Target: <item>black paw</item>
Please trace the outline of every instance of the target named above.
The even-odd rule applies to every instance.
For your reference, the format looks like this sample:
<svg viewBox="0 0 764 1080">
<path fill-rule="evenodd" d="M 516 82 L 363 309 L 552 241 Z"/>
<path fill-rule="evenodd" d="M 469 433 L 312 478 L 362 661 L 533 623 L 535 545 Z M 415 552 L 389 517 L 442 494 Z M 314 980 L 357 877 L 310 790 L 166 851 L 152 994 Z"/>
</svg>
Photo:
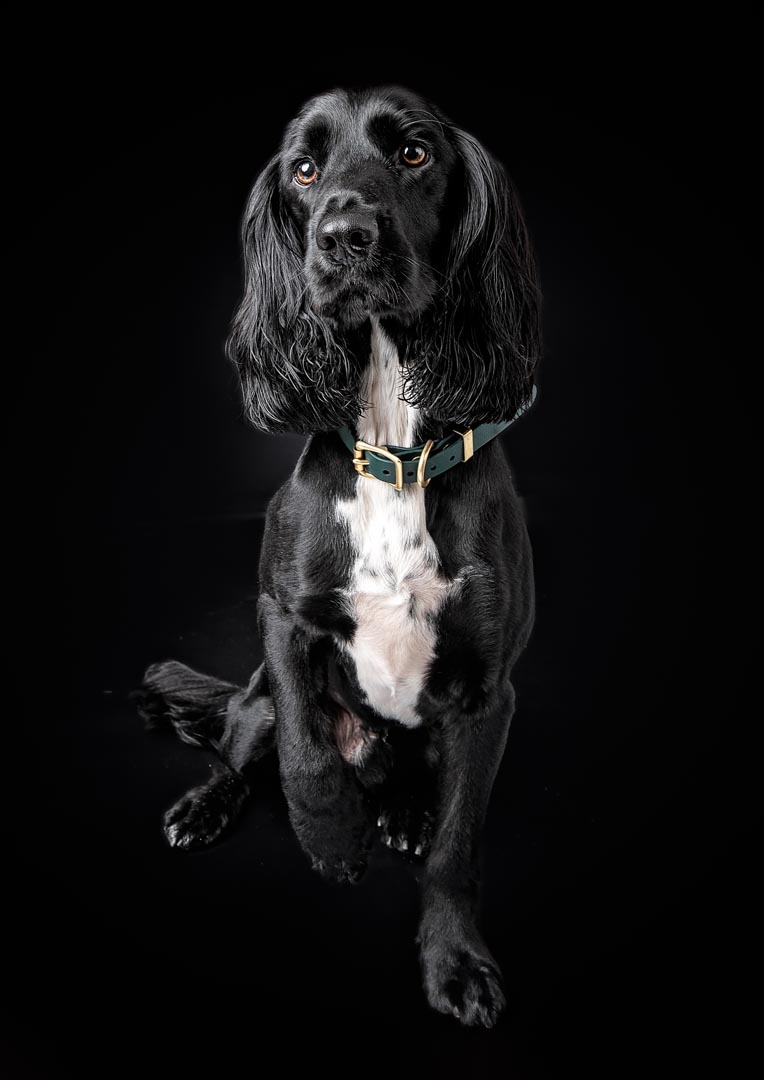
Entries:
<svg viewBox="0 0 764 1080">
<path fill-rule="evenodd" d="M 192 850 L 208 846 L 218 839 L 225 829 L 236 817 L 248 793 L 248 788 L 241 778 L 231 774 L 190 790 L 167 811 L 163 820 L 163 831 L 170 845 L 181 850 Z"/>
<path fill-rule="evenodd" d="M 340 884 L 356 884 L 361 880 L 367 868 L 367 861 L 364 857 L 353 861 L 344 858 L 331 859 L 310 855 L 312 868 L 328 881 L 336 882 Z"/>
<path fill-rule="evenodd" d="M 313 868 L 327 880 L 344 884 L 355 884 L 360 880 L 366 869 L 372 831 L 369 806 L 355 782 L 344 784 L 331 793 L 331 797 L 307 802 L 304 798 L 290 803 L 290 821 L 297 837 Z"/>
<path fill-rule="evenodd" d="M 430 848 L 433 829 L 433 815 L 428 811 L 422 812 L 406 807 L 396 807 L 383 810 L 377 821 L 383 843 L 396 851 L 416 857 L 425 858 Z"/>
<path fill-rule="evenodd" d="M 501 983 L 501 974 L 495 962 L 488 952 L 478 952 L 469 948 L 437 947 L 422 952 L 422 963 L 425 990 L 431 1007 L 443 1013 L 452 1015 L 464 1025 L 493 1027 L 505 1005 L 505 999 Z"/>
</svg>

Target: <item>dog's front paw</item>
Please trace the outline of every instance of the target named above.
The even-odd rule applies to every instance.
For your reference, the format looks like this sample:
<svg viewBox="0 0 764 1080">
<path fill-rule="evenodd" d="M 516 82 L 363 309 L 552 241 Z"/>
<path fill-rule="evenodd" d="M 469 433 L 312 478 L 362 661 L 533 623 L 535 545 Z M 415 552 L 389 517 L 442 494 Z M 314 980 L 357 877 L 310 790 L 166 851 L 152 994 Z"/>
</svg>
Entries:
<svg viewBox="0 0 764 1080">
<path fill-rule="evenodd" d="M 479 950 L 465 942 L 433 944 L 422 949 L 421 958 L 425 990 L 431 1007 L 443 1013 L 453 1015 L 464 1025 L 493 1027 L 505 1005 L 499 968 L 485 947 Z"/>
<path fill-rule="evenodd" d="M 342 858 L 323 857 L 310 854 L 312 868 L 328 881 L 336 882 L 340 884 L 357 884 L 365 873 L 367 866 L 367 861 L 364 856 L 353 861 Z"/>
<path fill-rule="evenodd" d="M 190 790 L 165 813 L 163 821 L 163 830 L 166 838 L 171 846 L 183 850 L 192 850 L 208 846 L 216 840 L 236 817 L 248 793 L 247 785 L 236 775 L 217 777 L 205 784 Z"/>
<path fill-rule="evenodd" d="M 366 869 L 371 837 L 369 810 L 358 792 L 351 788 L 346 790 L 344 801 L 337 806 L 333 803 L 317 807 L 303 802 L 290 804 L 290 821 L 297 837 L 313 868 L 327 880 L 345 884 L 355 884 L 360 880 Z"/>
</svg>

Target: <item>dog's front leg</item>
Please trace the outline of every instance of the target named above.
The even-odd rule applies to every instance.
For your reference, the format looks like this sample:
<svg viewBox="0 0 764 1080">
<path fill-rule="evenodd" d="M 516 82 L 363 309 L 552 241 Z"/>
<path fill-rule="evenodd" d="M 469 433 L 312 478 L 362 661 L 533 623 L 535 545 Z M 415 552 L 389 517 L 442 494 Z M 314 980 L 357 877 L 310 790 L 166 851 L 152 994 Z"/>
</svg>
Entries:
<svg viewBox="0 0 764 1080">
<path fill-rule="evenodd" d="M 418 938 L 425 989 L 432 1008 L 452 1014 L 465 1024 L 492 1027 L 504 1005 L 500 971 L 477 929 L 476 915 L 479 881 L 479 847 L 482 828 L 493 782 L 501 759 L 514 706 L 514 690 L 509 686 L 498 707 L 480 710 L 444 724 L 440 749 L 439 785 L 440 803 L 436 830 L 423 881 L 422 916 Z"/>
<path fill-rule="evenodd" d="M 258 618 L 276 716 L 276 736 L 282 785 L 294 831 L 315 868 L 327 878 L 353 883 L 359 880 L 366 867 L 366 858 L 371 836 L 371 810 L 356 779 L 353 768 L 342 759 L 333 736 L 333 721 L 320 706 L 316 686 L 317 678 L 321 678 L 320 666 L 321 642 L 313 637 L 270 596 L 261 595 L 258 605 Z"/>
</svg>

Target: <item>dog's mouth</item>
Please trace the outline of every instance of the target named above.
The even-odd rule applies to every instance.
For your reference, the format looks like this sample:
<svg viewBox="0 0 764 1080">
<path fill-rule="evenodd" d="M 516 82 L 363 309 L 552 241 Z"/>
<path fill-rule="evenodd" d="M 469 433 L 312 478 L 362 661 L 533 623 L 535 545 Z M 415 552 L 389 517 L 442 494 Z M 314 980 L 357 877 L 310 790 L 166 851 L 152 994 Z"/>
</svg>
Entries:
<svg viewBox="0 0 764 1080">
<path fill-rule="evenodd" d="M 349 282 L 341 286 L 328 289 L 324 288 L 313 292 L 312 306 L 319 315 L 351 327 L 359 324 L 372 316 L 384 316 L 399 313 L 399 302 L 393 288 L 380 289 L 368 284 Z"/>
<path fill-rule="evenodd" d="M 406 321 L 423 310 L 429 297 L 429 290 L 418 288 L 413 276 L 408 276 L 402 281 L 392 272 L 371 271 L 361 267 L 344 267 L 340 272 L 321 275 L 314 279 L 309 288 L 311 306 L 318 315 L 349 327 L 354 327 L 371 317 L 395 317 Z"/>
</svg>

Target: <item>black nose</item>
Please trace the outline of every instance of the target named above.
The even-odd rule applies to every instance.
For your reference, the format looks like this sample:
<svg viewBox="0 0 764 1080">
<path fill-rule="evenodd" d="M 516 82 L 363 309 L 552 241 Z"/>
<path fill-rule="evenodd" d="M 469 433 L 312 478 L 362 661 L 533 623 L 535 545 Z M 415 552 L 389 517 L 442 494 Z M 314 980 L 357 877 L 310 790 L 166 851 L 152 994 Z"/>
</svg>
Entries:
<svg viewBox="0 0 764 1080">
<path fill-rule="evenodd" d="M 376 221 L 371 214 L 360 212 L 327 213 L 316 230 L 316 244 L 332 259 L 340 262 L 349 261 L 366 255 L 377 241 L 379 232 Z"/>
</svg>

